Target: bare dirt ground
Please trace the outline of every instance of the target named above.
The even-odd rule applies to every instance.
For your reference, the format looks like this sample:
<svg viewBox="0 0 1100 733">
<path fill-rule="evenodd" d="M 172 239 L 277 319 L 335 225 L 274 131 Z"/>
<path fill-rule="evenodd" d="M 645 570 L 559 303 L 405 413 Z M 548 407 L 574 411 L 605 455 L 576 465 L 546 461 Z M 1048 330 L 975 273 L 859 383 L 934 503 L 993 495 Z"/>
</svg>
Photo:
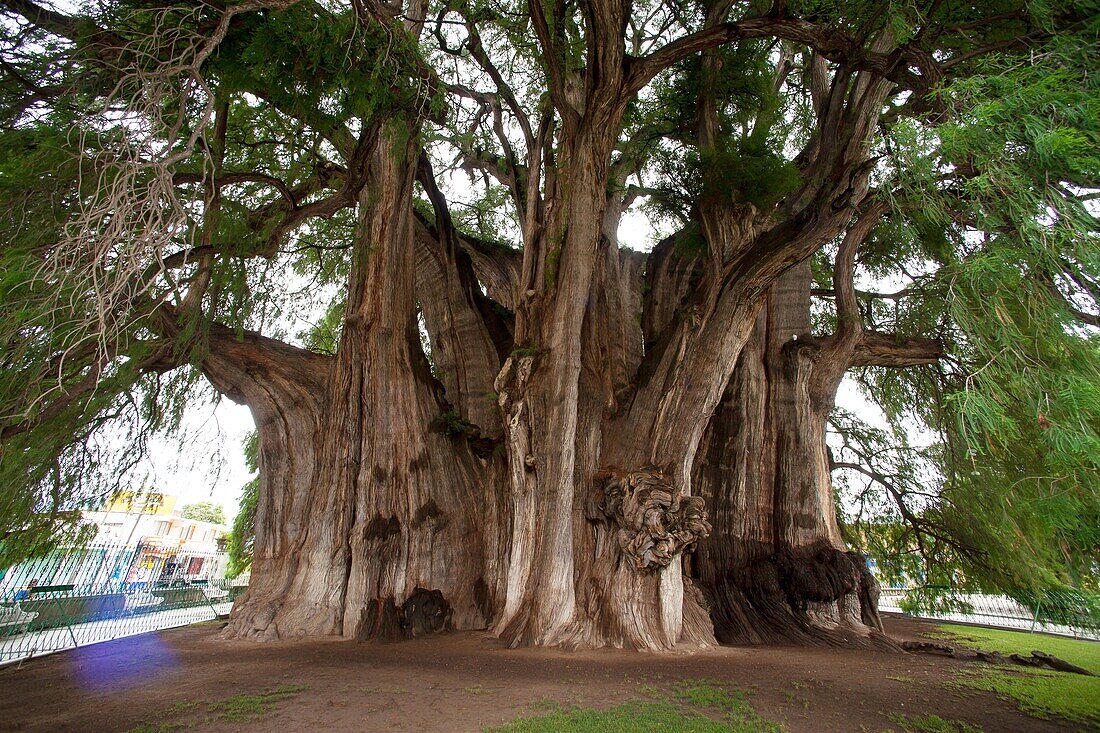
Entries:
<svg viewBox="0 0 1100 733">
<path fill-rule="evenodd" d="M 259 643 L 218 641 L 219 624 L 211 623 L 104 643 L 0 669 L 0 731 L 159 731 L 161 724 L 214 733 L 233 731 L 479 731 L 552 706 L 610 707 L 632 699 L 645 699 L 682 680 L 709 679 L 739 687 L 762 716 L 784 723 L 792 733 L 896 730 L 890 714 L 930 714 L 980 725 L 984 731 L 1065 731 L 1079 726 L 1031 718 L 991 695 L 945 688 L 943 683 L 969 663 L 925 655 L 784 647 L 727 648 L 696 654 L 649 654 L 607 650 L 580 652 L 507 649 L 486 633 L 458 633 L 385 645 L 342 641 Z M 301 690 L 273 703 L 264 714 L 247 719 L 229 719 L 210 706 L 236 695 L 260 693 L 280 688 Z M 925 623 L 889 616 L 886 631 L 899 638 L 914 638 L 931 627 Z"/>
</svg>

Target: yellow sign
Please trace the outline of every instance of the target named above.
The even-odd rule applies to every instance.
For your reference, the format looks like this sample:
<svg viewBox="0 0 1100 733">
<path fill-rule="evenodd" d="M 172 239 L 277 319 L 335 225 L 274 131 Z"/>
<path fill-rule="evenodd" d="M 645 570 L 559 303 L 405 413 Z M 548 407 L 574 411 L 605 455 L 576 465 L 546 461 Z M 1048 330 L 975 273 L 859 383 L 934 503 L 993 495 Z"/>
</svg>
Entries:
<svg viewBox="0 0 1100 733">
<path fill-rule="evenodd" d="M 104 508 L 105 511 L 114 512 L 139 513 L 153 515 L 171 515 L 178 497 L 158 492 L 148 492 L 144 493 L 128 491 L 115 494 Z"/>
</svg>

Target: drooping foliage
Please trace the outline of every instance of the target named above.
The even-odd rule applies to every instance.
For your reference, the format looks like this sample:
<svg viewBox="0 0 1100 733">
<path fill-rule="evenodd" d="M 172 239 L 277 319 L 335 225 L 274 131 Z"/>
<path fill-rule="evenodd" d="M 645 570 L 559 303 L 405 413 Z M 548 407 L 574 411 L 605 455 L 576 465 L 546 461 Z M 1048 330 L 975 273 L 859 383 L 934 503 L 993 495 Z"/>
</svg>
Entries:
<svg viewBox="0 0 1100 733">
<path fill-rule="evenodd" d="M 1100 551 L 1100 472 L 1100 404 L 1096 320 L 1098 233 L 1095 200 L 1100 133 L 1095 124 L 1100 98 L 1095 73 L 1097 14 L 1087 11 L 1071 31 L 1049 35 L 1027 61 L 999 53 L 977 61 L 979 74 L 945 85 L 939 94 L 946 109 L 928 129 L 902 120 L 887 154 L 897 180 L 894 197 L 898 215 L 864 251 L 869 273 L 896 284 L 905 297 L 867 297 L 867 316 L 895 324 L 898 333 L 939 333 L 952 344 L 950 358 L 933 370 L 867 370 L 857 378 L 890 419 L 892 433 L 853 427 L 850 415 L 837 429 L 851 443 L 848 452 L 880 475 L 877 492 L 899 494 L 863 516 L 862 531 L 879 535 L 876 555 L 892 564 L 895 578 L 970 586 L 1017 589 L 1082 585 L 1095 588 Z M 920 450 L 897 444 L 915 417 L 923 427 Z M 895 502 L 906 502 L 910 518 L 899 515 Z"/>
<path fill-rule="evenodd" d="M 242 487 L 237 513 L 232 526 L 227 545 L 228 563 L 226 574 L 228 578 L 235 578 L 248 570 L 251 565 L 255 536 L 255 524 L 258 499 L 259 482 L 258 478 L 253 478 Z M 256 433 L 250 433 L 246 438 L 243 446 L 246 465 L 250 472 L 258 472 L 258 441 Z"/>
</svg>

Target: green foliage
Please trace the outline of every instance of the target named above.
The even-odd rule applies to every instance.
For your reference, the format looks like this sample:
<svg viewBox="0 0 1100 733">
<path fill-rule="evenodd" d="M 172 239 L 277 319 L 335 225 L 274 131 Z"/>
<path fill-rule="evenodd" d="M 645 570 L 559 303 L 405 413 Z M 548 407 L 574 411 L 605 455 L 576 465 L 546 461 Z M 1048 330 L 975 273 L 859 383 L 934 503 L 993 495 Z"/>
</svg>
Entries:
<svg viewBox="0 0 1100 733">
<path fill-rule="evenodd" d="M 697 158 L 689 157 L 689 162 L 697 168 L 703 184 L 700 195 L 705 198 L 714 197 L 731 198 L 734 203 L 746 202 L 765 210 L 772 207 L 785 196 L 797 189 L 800 183 L 798 171 L 793 164 L 755 140 L 750 139 L 704 151 Z"/>
<path fill-rule="evenodd" d="M 683 218 L 683 213 L 706 198 L 729 203 L 751 203 L 761 209 L 769 209 L 801 184 L 797 166 L 780 152 L 790 134 L 780 112 L 783 102 L 774 88 L 774 66 L 768 45 L 748 42 L 713 50 L 707 61 L 694 56 L 655 81 L 653 95 L 637 104 L 627 122 L 636 147 L 644 146 L 658 175 L 668 183 L 668 196 L 653 196 L 646 206 L 657 218 Z M 719 138 L 712 147 L 700 149 L 695 139 L 697 102 L 702 94 L 713 100 L 719 122 Z M 656 132 L 680 144 L 675 147 L 653 145 L 648 136 Z"/>
<path fill-rule="evenodd" d="M 334 14 L 313 3 L 296 3 L 285 9 L 248 14 L 220 46 L 210 68 L 224 86 L 223 91 L 253 92 L 261 89 L 295 117 L 313 121 L 325 116 L 338 120 L 355 117 L 365 120 L 377 119 L 404 112 L 416 112 L 431 101 L 421 98 L 421 86 L 415 82 L 419 57 L 414 42 L 398 24 L 386 29 L 374 22 L 364 31 L 351 8 Z"/>
<path fill-rule="evenodd" d="M 922 586 L 909 591 L 898 605 L 905 614 L 917 615 L 940 616 L 953 613 L 964 614 L 973 614 L 974 606 L 947 586 Z"/>
<path fill-rule="evenodd" d="M 218 524 L 224 524 L 226 520 L 224 509 L 220 504 L 216 504 L 212 502 L 205 501 L 184 505 L 180 510 L 180 516 L 186 518 Z"/>
<path fill-rule="evenodd" d="M 259 496 L 260 480 L 258 476 L 246 483 L 242 488 L 238 511 L 235 517 L 227 545 L 228 563 L 225 575 L 231 579 L 237 577 L 250 568 L 255 538 L 255 522 Z M 251 432 L 246 436 L 243 447 L 246 465 L 250 471 L 256 473 L 259 469 L 258 457 L 259 447 L 259 440 L 257 432 Z"/>
<path fill-rule="evenodd" d="M 535 344 L 517 345 L 511 352 L 511 356 L 522 358 L 523 357 L 534 357 L 539 355 L 542 350 Z"/>
<path fill-rule="evenodd" d="M 80 542 L 88 533 L 80 527 L 79 509 L 92 507 L 114 487 L 104 468 L 113 465 L 118 449 L 95 440 L 107 416 L 133 415 L 122 397 L 142 381 L 137 365 L 150 354 L 149 345 L 134 339 L 115 344 L 117 361 L 105 367 L 95 339 L 86 332 L 88 321 L 98 317 L 78 282 L 64 281 L 43 255 L 65 226 L 68 210 L 95 181 L 80 167 L 72 140 L 48 121 L 0 132 L 0 205 L 7 213 L 0 222 L 0 309 L 0 343 L 6 344 L 0 360 L 0 426 L 6 433 L 0 452 L 0 566 L 47 552 L 59 542 Z M 63 127 L 72 119 L 61 115 L 53 119 Z"/>
<path fill-rule="evenodd" d="M 330 304 L 319 321 L 315 323 L 306 335 L 305 344 L 307 348 L 318 353 L 327 354 L 332 354 L 336 353 L 342 331 L 346 305 L 344 298 L 338 298 Z"/>
<path fill-rule="evenodd" d="M 889 578 L 973 588 L 1004 589 L 1022 597 L 1080 587 L 1096 589 L 1100 553 L 1100 340 L 1079 318 L 1080 305 L 1095 312 L 1100 274 L 1097 220 L 1085 196 L 1100 186 L 1100 86 L 1096 74 L 1098 17 L 1096 3 L 1051 5 L 1043 23 L 1056 16 L 1078 18 L 1025 57 L 1007 52 L 975 59 L 969 73 L 939 90 L 947 111 L 934 126 L 914 118 L 891 126 L 887 157 L 894 182 L 891 215 L 860 252 L 860 264 L 877 277 L 908 276 L 908 298 L 866 301 L 868 319 L 902 334 L 938 336 L 951 356 L 939 369 L 865 369 L 857 378 L 890 419 L 892 431 L 875 435 L 850 423 L 844 427 L 891 489 L 871 489 L 858 518 L 849 517 Z M 918 423 L 929 446 L 916 451 L 898 439 Z"/>
<path fill-rule="evenodd" d="M 439 419 L 440 427 L 443 433 L 450 436 L 469 435 L 473 433 L 476 429 L 470 421 L 463 417 L 456 410 L 448 410 L 441 415 Z"/>
</svg>

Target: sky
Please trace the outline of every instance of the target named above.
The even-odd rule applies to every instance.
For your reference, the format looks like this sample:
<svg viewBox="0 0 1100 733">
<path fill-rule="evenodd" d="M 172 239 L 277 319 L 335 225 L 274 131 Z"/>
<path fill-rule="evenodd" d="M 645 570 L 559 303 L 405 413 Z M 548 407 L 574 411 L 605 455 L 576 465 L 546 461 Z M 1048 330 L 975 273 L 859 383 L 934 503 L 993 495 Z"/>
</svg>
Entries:
<svg viewBox="0 0 1100 733">
<path fill-rule="evenodd" d="M 210 501 L 221 505 L 229 518 L 236 515 L 242 487 L 252 476 L 245 464 L 242 445 L 246 435 L 255 427 L 248 407 L 236 404 L 227 398 L 223 398 L 215 405 L 207 404 L 189 408 L 189 414 L 185 417 L 181 439 L 155 438 L 150 441 L 148 460 L 137 473 L 146 475 L 147 488 L 179 497 L 177 506 L 199 502 Z"/>
</svg>

